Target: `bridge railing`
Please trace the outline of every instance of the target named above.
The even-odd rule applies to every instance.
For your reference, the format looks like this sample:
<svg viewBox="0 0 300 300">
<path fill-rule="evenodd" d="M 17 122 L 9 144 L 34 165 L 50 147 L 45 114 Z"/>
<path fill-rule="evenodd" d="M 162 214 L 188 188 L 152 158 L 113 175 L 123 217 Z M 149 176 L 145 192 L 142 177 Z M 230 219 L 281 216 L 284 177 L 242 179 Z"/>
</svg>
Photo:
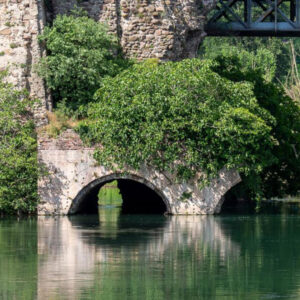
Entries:
<svg viewBox="0 0 300 300">
<path fill-rule="evenodd" d="M 208 35 L 213 36 L 225 36 L 229 35 L 252 36 L 300 36 L 300 0 L 219 0 L 218 3 L 214 11 L 213 11 L 205 28 Z"/>
</svg>

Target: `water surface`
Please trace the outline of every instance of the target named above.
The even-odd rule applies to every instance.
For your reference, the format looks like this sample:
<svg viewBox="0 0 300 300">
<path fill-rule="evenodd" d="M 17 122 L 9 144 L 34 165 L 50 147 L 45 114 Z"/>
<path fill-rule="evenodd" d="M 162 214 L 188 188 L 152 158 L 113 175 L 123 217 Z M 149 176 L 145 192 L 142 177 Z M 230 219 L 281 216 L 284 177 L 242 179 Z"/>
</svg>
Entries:
<svg viewBox="0 0 300 300">
<path fill-rule="evenodd" d="M 300 215 L 246 215 L 194 216 L 119 215 L 119 210 L 111 211 L 95 216 L 80 216 L 55 218 L 45 217 L 24 220 L 0 219 L 0 299 L 123 299 L 279 299 L 300 299 Z"/>
</svg>

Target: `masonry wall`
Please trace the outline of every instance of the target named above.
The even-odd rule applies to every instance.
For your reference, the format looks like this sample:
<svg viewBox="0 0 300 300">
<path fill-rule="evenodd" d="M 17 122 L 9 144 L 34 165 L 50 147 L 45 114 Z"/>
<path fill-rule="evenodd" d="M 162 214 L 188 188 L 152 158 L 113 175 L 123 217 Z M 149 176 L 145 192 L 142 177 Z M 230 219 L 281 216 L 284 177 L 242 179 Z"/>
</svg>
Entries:
<svg viewBox="0 0 300 300">
<path fill-rule="evenodd" d="M 27 88 L 33 98 L 38 98 L 40 103 L 35 110 L 35 118 L 38 126 L 47 123 L 46 111 L 52 107 L 50 96 L 47 92 L 43 82 L 34 71 L 34 66 L 45 53 L 37 41 L 38 34 L 42 32 L 46 22 L 50 23 L 59 14 L 69 13 L 77 5 L 86 10 L 91 17 L 100 22 L 107 23 L 110 30 L 118 35 L 125 54 L 129 57 L 140 59 L 155 58 L 162 60 L 178 60 L 183 58 L 195 56 L 199 45 L 205 35 L 203 28 L 208 13 L 213 7 L 216 0 L 79 0 L 0 0 L 0 70 L 10 69 L 8 80 L 20 88 Z"/>
<path fill-rule="evenodd" d="M 90 0 L 86 1 L 68 0 L 63 1 L 59 0 L 52 0 L 52 6 L 53 16 L 59 14 L 68 12 L 76 5 L 78 5 L 87 11 L 95 20 L 107 23 L 112 31 L 118 34 L 123 49 L 127 56 L 140 59 L 151 58 L 157 58 L 163 60 L 176 60 L 188 57 L 195 57 L 199 44 L 205 35 L 204 30 L 204 26 L 208 12 L 214 7 L 216 0 L 109 0 Z"/>
<path fill-rule="evenodd" d="M 36 121 L 38 125 L 46 124 L 46 111 L 47 107 L 50 103 L 47 97 L 43 82 L 33 71 L 33 66 L 36 64 L 43 53 L 37 41 L 37 36 L 43 29 L 45 22 L 45 10 L 42 1 L 30 0 L 0 0 L 0 71 L 8 69 L 9 73 L 7 80 L 11 82 L 19 88 L 26 88 L 29 90 L 31 97 L 40 99 L 40 104 L 36 105 L 35 114 Z"/>
</svg>

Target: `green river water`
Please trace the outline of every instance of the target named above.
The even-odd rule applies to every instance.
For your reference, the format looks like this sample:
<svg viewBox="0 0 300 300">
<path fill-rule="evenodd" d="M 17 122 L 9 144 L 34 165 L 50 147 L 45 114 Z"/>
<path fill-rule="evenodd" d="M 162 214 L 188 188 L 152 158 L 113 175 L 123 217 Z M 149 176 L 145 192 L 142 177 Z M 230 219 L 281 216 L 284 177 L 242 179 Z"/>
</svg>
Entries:
<svg viewBox="0 0 300 300">
<path fill-rule="evenodd" d="M 93 215 L 66 217 L 46 217 L 19 219 L 13 218 L 0 219 L 0 300 L 23 299 L 93 299 L 113 300 L 124 299 L 175 299 L 300 299 L 300 214 L 227 214 L 215 216 L 171 216 L 149 215 L 119 215 L 119 208 L 102 209 L 99 216 Z"/>
</svg>

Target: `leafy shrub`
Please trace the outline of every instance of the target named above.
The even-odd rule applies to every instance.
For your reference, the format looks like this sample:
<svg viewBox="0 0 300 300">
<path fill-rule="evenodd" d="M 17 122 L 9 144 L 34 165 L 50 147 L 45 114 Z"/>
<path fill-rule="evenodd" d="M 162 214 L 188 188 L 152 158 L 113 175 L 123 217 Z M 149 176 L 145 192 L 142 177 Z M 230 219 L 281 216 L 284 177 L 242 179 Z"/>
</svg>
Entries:
<svg viewBox="0 0 300 300">
<path fill-rule="evenodd" d="M 275 158 L 272 164 L 266 167 L 260 175 L 254 174 L 244 179 L 247 185 L 243 184 L 239 187 L 239 194 L 242 189 L 249 190 L 249 185 L 261 184 L 264 196 L 268 198 L 273 197 L 282 197 L 288 195 L 296 195 L 300 190 L 300 118 L 300 109 L 296 102 L 286 95 L 281 85 L 265 81 L 262 76 L 260 69 L 250 68 L 247 69 L 243 67 L 243 62 L 235 56 L 221 56 L 217 58 L 218 64 L 214 69 L 220 75 L 238 83 L 247 81 L 253 83 L 255 97 L 258 101 L 259 105 L 270 113 L 276 121 L 275 126 L 272 126 L 271 134 L 274 136 L 277 142 L 273 148 L 272 153 Z"/>
<path fill-rule="evenodd" d="M 236 37 L 209 37 L 205 39 L 200 49 L 200 57 L 208 59 L 214 59 L 221 56 L 224 57 L 228 57 L 237 56 L 242 63 L 242 69 L 249 69 L 253 68 L 257 71 L 260 71 L 265 80 L 276 82 L 279 78 L 283 82 L 290 71 L 290 61 L 291 53 L 289 45 L 286 38 L 262 37 L 243 37 L 240 36 Z M 295 43 L 296 49 L 300 49 L 298 43 Z"/>
<path fill-rule="evenodd" d="M 32 102 L 28 100 L 26 91 L 18 91 L 14 89 L 12 85 L 8 84 L 3 81 L 4 75 L 0 73 L 0 212 L 5 213 L 31 213 L 35 212 L 37 201 L 37 178 L 38 174 L 37 159 L 37 149 L 36 138 L 32 116 L 29 111 L 30 106 Z"/>
<path fill-rule="evenodd" d="M 272 148 L 275 142 L 270 133 L 274 120 L 268 112 L 260 107 L 253 93 L 253 86 L 248 83 L 239 82 L 235 83 L 220 76 L 212 70 L 213 62 L 194 59 L 174 63 L 170 62 L 161 64 L 147 62 L 134 66 L 118 75 L 114 79 L 107 78 L 103 80 L 102 86 L 95 95 L 95 103 L 91 104 L 89 111 L 89 120 L 79 126 L 78 131 L 85 140 L 96 143 L 100 143 L 104 147 L 95 152 L 95 157 L 101 164 L 111 166 L 115 163 L 122 167 L 128 165 L 134 168 L 138 168 L 145 163 L 159 170 L 175 172 L 179 178 L 189 178 L 201 169 L 208 178 L 215 175 L 222 167 L 235 168 L 246 174 L 253 170 L 257 172 L 261 171 L 273 161 Z"/>
<path fill-rule="evenodd" d="M 102 78 L 107 75 L 112 76 L 116 75 L 120 70 L 129 63 L 121 57 L 117 38 L 107 32 L 107 27 L 85 16 L 78 16 L 76 12 L 74 15 L 69 15 L 58 16 L 54 21 L 53 26 L 46 28 L 44 32 L 39 38 L 40 42 L 45 43 L 49 55 L 40 61 L 38 68 L 39 75 L 44 78 L 53 95 L 56 102 L 62 101 L 63 109 L 67 112 L 69 117 L 75 114 L 79 116 L 85 115 L 86 103 L 92 100 L 93 95 L 100 85 Z"/>
</svg>

